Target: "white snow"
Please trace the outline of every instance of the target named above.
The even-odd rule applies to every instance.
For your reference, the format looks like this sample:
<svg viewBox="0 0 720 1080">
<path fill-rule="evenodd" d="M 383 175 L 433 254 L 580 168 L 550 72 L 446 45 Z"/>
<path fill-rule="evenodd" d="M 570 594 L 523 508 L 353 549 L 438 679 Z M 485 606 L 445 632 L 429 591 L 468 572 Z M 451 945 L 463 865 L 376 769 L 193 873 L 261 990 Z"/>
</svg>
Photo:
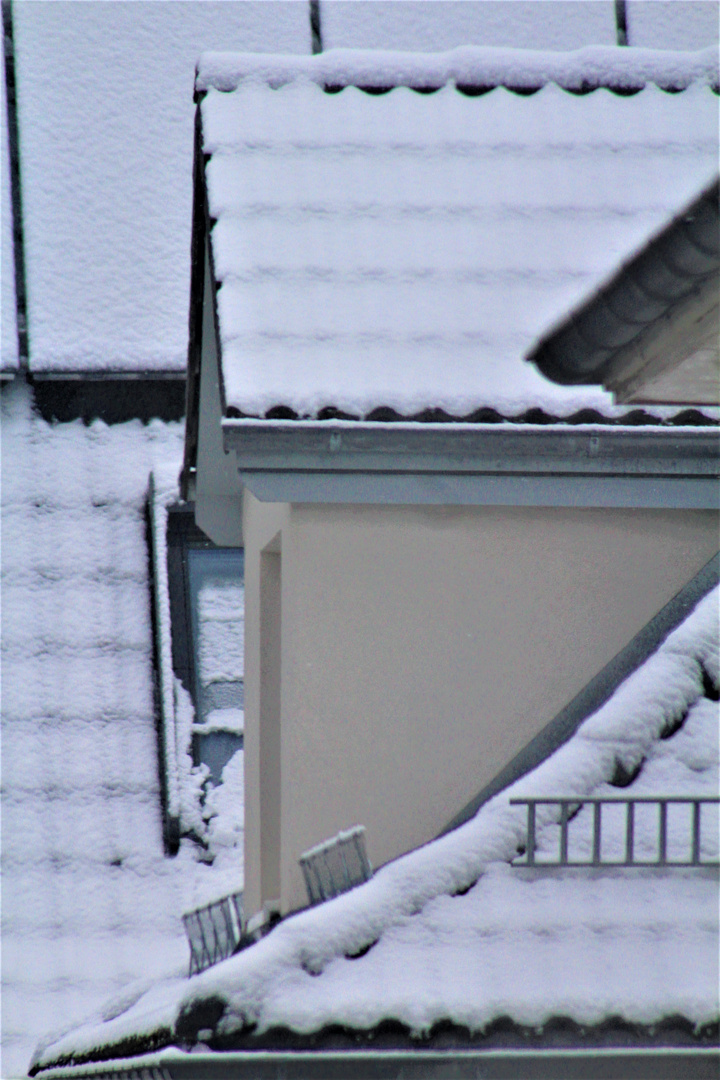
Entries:
<svg viewBox="0 0 720 1080">
<path fill-rule="evenodd" d="M 614 45 L 616 37 L 614 5 L 612 1 L 548 3 L 539 4 L 534 0 L 514 0 L 511 7 L 502 0 L 445 0 L 440 7 L 437 3 L 407 0 L 401 3 L 379 0 L 369 3 L 364 0 L 323 0 L 321 7 L 322 34 L 324 47 L 424 50 L 448 49 L 465 44 L 545 49 L 574 49 L 591 44 Z"/>
<path fill-rule="evenodd" d="M 204 732 L 221 731 L 242 734 L 244 730 L 244 710 L 236 708 L 215 709 L 208 713 L 203 723 L 195 725 L 194 730 L 198 732 Z"/>
<path fill-rule="evenodd" d="M 658 49 L 699 49 L 712 44 L 717 46 L 719 30 L 718 7 L 714 0 L 629 0 L 627 7 L 628 37 L 630 45 Z"/>
<path fill-rule="evenodd" d="M 358 416 L 385 405 L 406 416 L 433 406 L 459 417 L 487 405 L 512 418 L 534 406 L 561 417 L 588 406 L 614 415 L 609 395 L 596 387 L 555 387 L 522 359 L 542 333 L 595 289 L 631 253 L 695 196 L 718 168 L 718 97 L 701 83 L 675 95 L 651 85 L 630 98 L 604 90 L 578 97 L 550 84 L 528 98 L 500 88 L 480 97 L 467 97 L 448 85 L 430 96 L 402 87 L 376 97 L 352 87 L 331 95 L 304 77 L 274 88 L 254 78 L 242 81 L 234 92 L 209 90 L 202 107 L 210 212 L 217 220 L 212 233 L 227 404 L 253 416 L 283 404 L 308 417 L 331 405 Z M 468 49 L 442 56 L 408 57 L 407 64 L 458 65 Z M 357 53 L 352 58 L 383 77 L 385 59 Z M 282 58 L 266 62 L 262 78 L 272 81 L 271 65 L 286 79 Z M 307 73 L 314 60 L 291 62 Z"/>
<path fill-rule="evenodd" d="M 453 81 L 459 85 L 484 87 L 501 86 L 535 88 L 552 82 L 567 89 L 578 89 L 588 85 L 639 89 L 650 82 L 673 88 L 686 87 L 697 80 L 716 85 L 718 78 L 718 50 L 708 43 L 704 48 L 684 50 L 615 47 L 611 45 L 589 45 L 566 52 L 544 48 L 498 47 L 463 44 L 443 52 L 402 51 L 398 49 L 333 48 L 316 55 L 266 55 L 238 52 L 206 52 L 199 59 L 196 81 L 197 90 L 217 89 L 229 93 L 245 81 L 263 82 L 274 88 L 295 80 L 311 80 L 320 85 L 394 87 L 400 86 L 441 87 Z"/>
<path fill-rule="evenodd" d="M 697 1025 L 718 1020 L 718 874 L 700 869 L 565 869 L 546 872 L 509 866 L 525 839 L 525 809 L 510 807 L 509 799 L 544 795 L 584 798 L 606 794 L 619 760 L 627 769 L 646 759 L 638 776 L 621 794 L 702 794 L 718 792 L 718 706 L 703 695 L 703 669 L 717 679 L 718 595 L 717 587 L 564 746 L 538 767 L 481 808 L 475 818 L 453 832 L 381 868 L 369 882 L 330 902 L 290 917 L 256 945 L 187 982 L 165 980 L 112 1022 L 92 1022 L 43 1051 L 40 1064 L 117 1044 L 125 1036 L 172 1026 L 181 1008 L 215 994 L 227 1002 L 216 1032 L 227 1036 L 253 1025 L 259 1034 L 278 1024 L 306 1034 L 336 1023 L 367 1030 L 386 1018 L 403 1022 L 417 1035 L 428 1031 L 437 1020 L 450 1020 L 478 1031 L 500 1015 L 537 1028 L 554 1016 L 567 1016 L 582 1024 L 595 1024 L 612 1015 L 647 1025 L 678 1013 Z M 557 809 L 538 810 L 540 844 L 544 850 L 557 840 Z M 706 853 L 717 857 L 717 840 L 709 835 Z M 639 843 L 649 839 L 641 823 Z"/>
<path fill-rule="evenodd" d="M 148 558 L 143 511 L 150 470 L 170 461 L 169 475 L 178 477 L 184 432 L 181 424 L 47 424 L 31 412 L 28 389 L 17 380 L 2 391 L 2 741 L 2 1077 L 24 1076 L 39 1036 L 78 1023 L 99 1003 L 141 977 L 141 992 L 168 972 L 187 973 L 188 951 L 180 916 L 204 890 L 242 887 L 242 853 L 227 846 L 240 812 L 235 805 L 227 822 L 211 820 L 213 851 L 223 849 L 219 868 L 198 863 L 196 846 L 185 841 L 175 860 L 163 856 L 153 702 Z M 243 800 L 235 778 L 234 798 Z"/>
<path fill-rule="evenodd" d="M 198 604 L 199 608 L 200 636 L 199 661 L 201 682 L 205 685 L 218 681 L 231 681 L 242 679 L 244 672 L 244 588 L 241 584 L 235 585 L 211 579 L 200 588 Z"/>
<path fill-rule="evenodd" d="M 204 48 L 230 48 L 264 51 L 309 52 L 310 38 L 307 4 L 290 2 L 75 3 L 18 3 L 13 8 L 18 76 L 32 367 L 36 370 L 184 370 L 186 365 L 193 146 L 193 79 L 196 60 Z"/>
</svg>

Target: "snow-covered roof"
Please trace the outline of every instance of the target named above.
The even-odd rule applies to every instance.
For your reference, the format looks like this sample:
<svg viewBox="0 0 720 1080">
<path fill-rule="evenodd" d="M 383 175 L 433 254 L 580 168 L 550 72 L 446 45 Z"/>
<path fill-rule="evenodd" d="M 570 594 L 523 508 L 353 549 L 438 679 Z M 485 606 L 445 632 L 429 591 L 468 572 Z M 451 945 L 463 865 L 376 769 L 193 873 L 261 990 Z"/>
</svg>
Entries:
<svg viewBox="0 0 720 1080">
<path fill-rule="evenodd" d="M 490 801 L 467 824 L 380 869 L 370 881 L 331 901 L 286 919 L 260 942 L 189 981 L 166 980 L 105 1024 L 99 1018 L 40 1051 L 35 1066 L 108 1057 L 165 1044 L 187 1046 L 197 1040 L 216 1048 L 271 1045 L 280 1029 L 301 1038 L 339 1027 L 352 1034 L 371 1032 L 382 1021 L 395 1021 L 412 1040 L 427 1037 L 439 1023 L 451 1024 L 470 1039 L 492 1031 L 495 1021 L 537 1031 L 561 1016 L 579 1031 L 609 1020 L 643 1029 L 679 1016 L 700 1032 L 718 1021 L 718 874 L 701 869 L 591 867 L 545 871 L 511 866 L 526 842 L 524 809 L 509 805 L 512 798 L 565 796 L 577 799 L 617 795 L 620 782 L 627 796 L 716 796 L 718 791 L 718 591 L 716 587 L 599 711 L 585 721 L 570 740 L 533 771 Z M 558 849 L 558 810 L 538 810 L 538 860 Z M 636 809 L 636 850 L 651 857 L 657 850 L 657 816 L 650 822 Z M 573 821 L 575 852 L 587 851 L 592 831 L 586 807 Z M 717 818 L 705 817 L 702 857 L 717 860 Z M 687 823 L 668 815 L 668 853 L 677 859 Z M 611 846 L 625 839 L 607 815 L 605 833 Z"/>
<path fill-rule="evenodd" d="M 209 205 L 226 403 L 230 413 L 261 416 L 280 406 L 311 418 L 328 408 L 363 418 L 382 406 L 406 418 L 434 408 L 462 418 L 485 406 L 512 418 L 533 407 L 561 417 L 589 407 L 615 416 L 609 396 L 599 389 L 557 388 L 522 360 L 534 342 L 698 192 L 717 168 L 718 139 L 717 54 L 712 50 L 683 54 L 593 47 L 565 54 L 467 47 L 440 55 L 333 51 L 313 57 L 204 56 L 198 71 Z M 642 89 L 630 95 L 606 89 L 579 95 L 561 87 L 599 86 Z M 370 94 L 356 86 L 397 87 L 386 93 Z M 457 87 L 497 88 L 477 95 L 457 91 Z M 433 93 L 418 93 L 408 87 L 441 87 Z M 689 87 L 669 94 L 658 86 Z M 328 94 L 326 85 L 346 88 Z"/>
<path fill-rule="evenodd" d="M 192 188 L 194 68 L 202 49 L 231 47 L 259 51 L 306 52 L 311 48 L 307 4 L 247 0 L 241 3 L 207 3 L 202 0 L 185 0 L 181 3 L 13 4 L 23 190 L 31 365 L 33 371 L 173 371 L 183 375 L 186 364 Z"/>
<path fill-rule="evenodd" d="M 137 421 L 109 427 L 100 422 L 48 425 L 31 411 L 31 392 L 17 378 L 2 394 L 2 1053 L 0 1073 L 4 1079 L 25 1075 L 39 1037 L 79 1022 L 102 1001 L 140 979 L 151 982 L 171 970 L 185 974 L 189 955 L 180 915 L 210 891 L 228 887 L 214 883 L 217 870 L 196 862 L 194 846 L 184 840 L 175 859 L 164 856 L 158 775 L 145 509 L 149 470 L 161 463 L 171 463 L 176 478 L 182 453 L 183 425 Z M 242 883 L 242 861 L 236 858 L 235 884 Z M 213 797 L 222 818 L 223 788 Z"/>
<path fill-rule="evenodd" d="M 363 0 L 323 0 L 321 7 L 322 35 L 325 48 L 397 48 L 407 50 L 448 49 L 467 43 L 547 49 L 576 49 L 589 44 L 615 45 L 616 39 L 616 15 L 614 0 L 565 0 L 561 3 L 539 5 L 533 0 L 513 0 L 510 8 L 505 0 L 442 0 L 440 18 L 435 0 L 374 0 L 370 5 Z M 717 9 L 712 0 L 683 0 L 682 5 L 673 0 L 629 0 L 626 9 L 630 45 L 662 49 L 698 49 L 718 41 Z"/>
</svg>

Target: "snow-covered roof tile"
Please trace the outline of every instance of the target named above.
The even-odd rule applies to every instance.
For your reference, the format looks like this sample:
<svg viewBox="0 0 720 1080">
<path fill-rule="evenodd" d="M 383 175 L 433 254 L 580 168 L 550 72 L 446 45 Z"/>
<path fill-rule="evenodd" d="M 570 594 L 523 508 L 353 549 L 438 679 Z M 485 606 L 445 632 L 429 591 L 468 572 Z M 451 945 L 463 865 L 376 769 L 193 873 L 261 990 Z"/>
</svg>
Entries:
<svg viewBox="0 0 720 1080">
<path fill-rule="evenodd" d="M 345 1029 L 351 1040 L 390 1020 L 412 1039 L 423 1040 L 442 1022 L 470 1039 L 491 1031 L 497 1021 L 535 1032 L 560 1017 L 579 1031 L 608 1021 L 647 1028 L 679 1016 L 701 1033 L 717 1022 L 719 1008 L 717 975 L 718 877 L 699 868 L 556 868 L 550 873 L 511 865 L 526 843 L 525 809 L 510 805 L 510 799 L 564 796 L 581 800 L 623 794 L 631 796 L 716 796 L 718 789 L 717 667 L 719 594 L 716 587 L 640 668 L 546 761 L 482 807 L 475 817 L 458 829 L 381 868 L 370 881 L 331 901 L 288 918 L 255 945 L 189 981 L 163 982 L 107 1023 L 96 1020 L 49 1046 L 36 1058 L 36 1066 L 122 1054 L 123 1042 L 132 1036 L 134 1048 L 156 1046 L 159 1031 L 169 1030 L 173 1045 L 198 1039 L 190 1015 L 207 1029 L 210 1000 L 216 1019 L 201 1041 L 217 1048 L 271 1046 L 280 1029 L 301 1046 L 303 1037 Z M 558 810 L 538 808 L 538 862 L 558 851 Z M 641 805 L 636 806 L 635 842 L 638 853 L 657 851 L 658 818 L 644 818 Z M 592 851 L 592 812 L 586 805 L 572 821 L 574 852 Z M 668 854 L 672 859 L 687 841 L 687 818 L 677 819 L 668 811 Z M 717 815 L 705 817 L 701 857 L 718 860 Z M 616 847 L 625 840 L 623 824 L 607 812 L 603 842 Z"/>
<path fill-rule="evenodd" d="M 616 37 L 615 11 L 612 0 L 601 0 L 592 4 L 576 0 L 567 0 L 561 5 L 538 6 L 533 0 L 514 0 L 510 13 L 504 0 L 444 0 L 440 11 L 433 0 L 405 0 L 401 3 L 385 0 L 375 0 L 371 5 L 359 0 L 323 0 L 321 7 L 322 40 L 325 48 L 357 48 L 421 50 L 449 49 L 465 44 L 551 49 L 576 49 L 589 44 L 614 44 Z M 699 48 L 711 42 L 712 36 L 688 47 Z"/>
<path fill-rule="evenodd" d="M 13 11 L 18 84 L 31 364 L 34 371 L 184 371 L 186 364 L 192 188 L 193 116 L 193 80 L 196 62 L 203 49 L 228 47 L 261 51 L 310 52 L 310 36 L 307 4 L 291 2 L 210 3 L 193 0 L 180 3 L 14 4 Z"/>
<path fill-rule="evenodd" d="M 700 190 L 718 167 L 718 97 L 707 83 L 718 80 L 716 53 L 674 54 L 598 47 L 556 54 L 468 47 L 444 54 L 331 52 L 310 58 L 205 55 L 199 67 L 197 87 L 206 91 L 201 107 L 213 249 L 226 403 L 230 411 L 257 416 L 282 406 L 304 417 L 332 408 L 361 417 L 382 406 L 408 417 L 433 407 L 460 418 L 486 406 L 510 418 L 535 407 L 560 417 L 591 407 L 610 416 L 619 412 L 602 389 L 555 387 L 522 359 L 543 331 L 569 311 Z M 587 84 L 644 87 L 630 96 L 603 89 L 579 96 L 560 88 Z M 474 97 L 457 91 L 456 84 L 498 88 Z M 683 93 L 665 93 L 654 82 L 689 87 Z M 351 84 L 397 88 L 371 95 Z M 506 86 L 543 87 L 528 96 L 507 90 Z M 434 93 L 417 93 L 404 84 L 441 87 Z M 340 93 L 325 93 L 324 85 L 347 85 Z"/>
<path fill-rule="evenodd" d="M 95 1005 L 132 981 L 186 968 L 187 949 L 180 918 L 194 873 L 186 852 L 169 861 L 163 853 L 152 680 L 152 647 L 144 508 L 149 471 L 156 462 L 173 459 L 176 475 L 182 450 L 182 425 L 134 422 L 110 428 L 101 423 L 48 425 L 32 412 L 30 391 L 17 379 L 2 391 L 2 832 L 2 1077 L 24 1076 L 38 1037 L 80 1021 Z"/>
</svg>

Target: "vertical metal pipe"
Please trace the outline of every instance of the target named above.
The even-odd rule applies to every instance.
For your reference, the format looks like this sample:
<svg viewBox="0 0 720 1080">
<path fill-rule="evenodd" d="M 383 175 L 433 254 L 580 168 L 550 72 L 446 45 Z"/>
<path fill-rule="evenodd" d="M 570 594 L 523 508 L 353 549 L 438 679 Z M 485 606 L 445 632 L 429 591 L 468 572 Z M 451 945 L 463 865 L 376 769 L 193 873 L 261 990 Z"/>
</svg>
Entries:
<svg viewBox="0 0 720 1080">
<path fill-rule="evenodd" d="M 659 838 L 658 865 L 664 865 L 667 860 L 667 805 L 666 801 L 661 799 L 659 802 Z"/>
<path fill-rule="evenodd" d="M 321 25 L 320 4 L 319 0 L 309 0 L 310 27 L 311 29 L 311 48 L 313 54 L 318 54 L 323 51 L 322 32 Z"/>
<path fill-rule="evenodd" d="M 626 827 L 625 864 L 630 865 L 634 862 L 634 803 L 631 799 L 626 805 Z"/>
<path fill-rule="evenodd" d="M 600 864 L 601 852 L 601 812 L 602 806 L 600 802 L 593 803 L 593 856 L 592 863 L 595 867 Z"/>
<path fill-rule="evenodd" d="M 536 825 L 536 808 L 534 800 L 528 800 L 527 846 L 527 865 L 534 865 L 535 861 Z"/>
<path fill-rule="evenodd" d="M 694 800 L 693 805 L 692 840 L 692 865 L 699 865 L 700 861 L 700 841 L 701 819 L 701 804 L 699 800 Z"/>
<path fill-rule="evenodd" d="M 568 861 L 568 803 L 565 801 L 561 801 L 560 828 L 560 865 L 567 865 Z"/>
<path fill-rule="evenodd" d="M 615 0 L 616 39 L 617 46 L 627 46 L 629 43 L 628 36 L 627 13 L 627 5 L 625 0 Z"/>
</svg>

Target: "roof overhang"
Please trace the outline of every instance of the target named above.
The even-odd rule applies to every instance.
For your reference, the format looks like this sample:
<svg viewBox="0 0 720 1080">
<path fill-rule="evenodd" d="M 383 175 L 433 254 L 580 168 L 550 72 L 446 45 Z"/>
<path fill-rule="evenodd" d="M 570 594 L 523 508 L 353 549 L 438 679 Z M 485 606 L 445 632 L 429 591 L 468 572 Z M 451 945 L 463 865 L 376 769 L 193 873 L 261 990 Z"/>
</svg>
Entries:
<svg viewBox="0 0 720 1080">
<path fill-rule="evenodd" d="M 619 507 L 717 509 L 720 505 L 719 435 L 716 429 L 658 428 L 536 426 L 350 422 L 225 419 L 223 425 L 224 448 L 235 453 L 241 480 L 259 500 L 276 502 Z"/>
<path fill-rule="evenodd" d="M 612 279 L 542 340 L 528 357 L 548 379 L 569 385 L 601 383 L 622 402 L 660 402 L 716 404 L 720 401 L 720 356 L 718 312 L 720 297 L 720 223 L 719 184 L 716 179 L 702 194 L 614 275 Z"/>
</svg>

